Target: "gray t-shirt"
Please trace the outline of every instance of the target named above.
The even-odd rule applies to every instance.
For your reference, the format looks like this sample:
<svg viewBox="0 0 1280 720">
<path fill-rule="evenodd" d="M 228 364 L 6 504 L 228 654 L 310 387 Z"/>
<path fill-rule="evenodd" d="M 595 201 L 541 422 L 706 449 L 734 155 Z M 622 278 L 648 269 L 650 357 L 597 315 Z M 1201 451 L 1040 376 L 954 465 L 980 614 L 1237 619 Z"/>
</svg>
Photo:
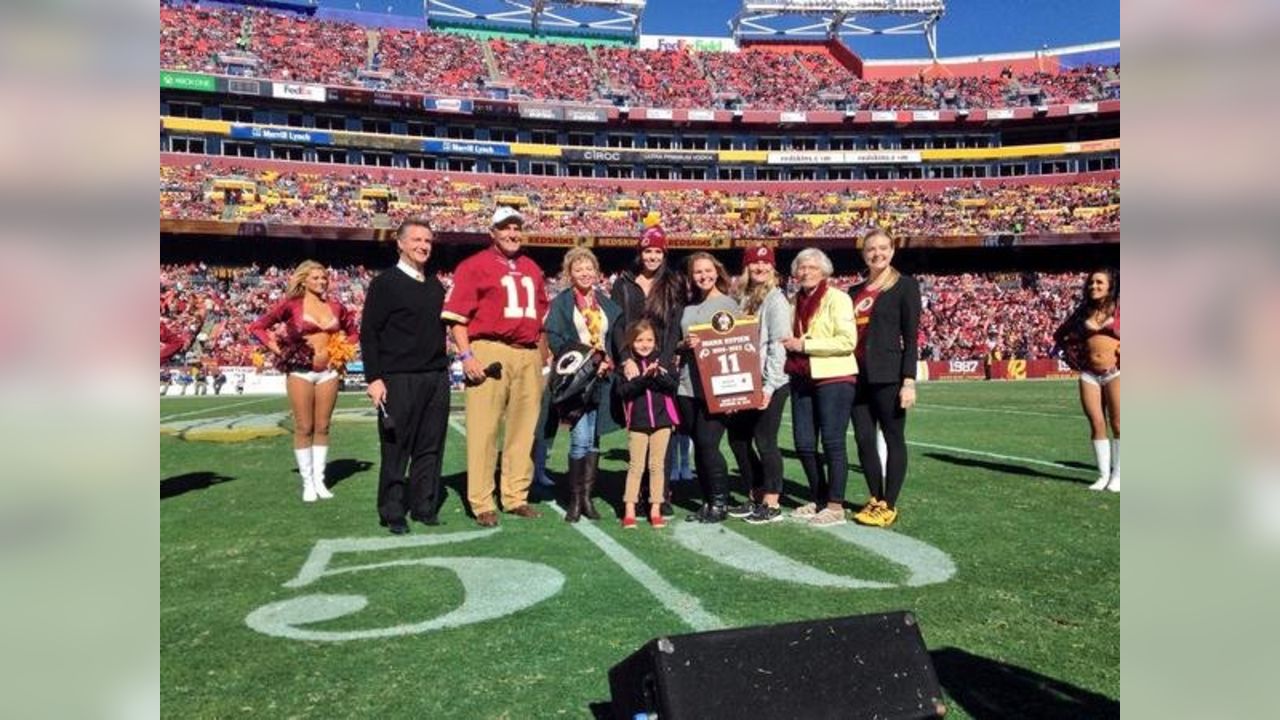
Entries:
<svg viewBox="0 0 1280 720">
<path fill-rule="evenodd" d="M 721 311 L 729 311 L 736 318 L 741 316 L 740 308 L 736 300 L 726 295 L 717 295 L 700 303 L 686 306 L 683 311 L 680 322 L 681 338 L 687 337 L 690 326 L 710 323 L 714 314 Z M 701 378 L 697 375 L 696 362 L 687 359 L 681 369 L 678 394 L 687 397 L 702 397 Z"/>
<path fill-rule="evenodd" d="M 766 297 L 758 312 L 761 326 L 761 363 L 763 388 L 772 394 L 790 381 L 784 370 L 786 353 L 781 340 L 792 336 L 792 310 L 790 304 L 781 289 L 775 287 Z"/>
</svg>

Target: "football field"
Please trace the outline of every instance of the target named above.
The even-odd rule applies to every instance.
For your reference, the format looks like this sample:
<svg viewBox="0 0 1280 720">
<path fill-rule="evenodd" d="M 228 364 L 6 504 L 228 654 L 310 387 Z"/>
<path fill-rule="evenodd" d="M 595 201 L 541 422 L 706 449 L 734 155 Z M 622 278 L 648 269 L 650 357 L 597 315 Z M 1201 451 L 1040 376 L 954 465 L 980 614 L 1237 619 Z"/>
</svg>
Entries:
<svg viewBox="0 0 1280 720">
<path fill-rule="evenodd" d="M 908 418 L 910 470 L 892 530 L 844 526 L 816 530 L 791 521 L 755 526 L 736 520 L 708 527 L 682 521 L 697 504 L 696 483 L 676 484 L 677 518 L 666 529 L 621 529 L 616 517 L 626 463 L 625 434 L 605 437 L 596 505 L 605 519 L 568 525 L 548 500 L 540 520 L 502 516 L 498 529 L 479 529 L 459 500 L 465 484 L 465 428 L 456 395 L 444 463 L 448 495 L 438 528 L 412 523 L 412 534 L 396 538 L 379 526 L 375 506 L 378 455 L 374 417 L 363 394 L 341 396 L 333 425 L 328 477 L 336 499 L 304 505 L 293 460 L 287 402 L 283 397 L 166 397 L 160 401 L 162 711 L 172 717 L 307 717 L 506 718 L 589 717 L 609 701 L 607 670 L 654 636 L 902 609 L 915 612 L 954 717 L 1114 717 L 1119 715 L 1120 495 L 1084 489 L 1097 476 L 1074 381 L 922 383 L 919 406 Z M 787 507 L 808 494 L 783 422 Z M 851 438 L 850 504 L 866 498 Z M 567 432 L 559 434 L 549 465 L 556 477 L 566 468 Z"/>
</svg>

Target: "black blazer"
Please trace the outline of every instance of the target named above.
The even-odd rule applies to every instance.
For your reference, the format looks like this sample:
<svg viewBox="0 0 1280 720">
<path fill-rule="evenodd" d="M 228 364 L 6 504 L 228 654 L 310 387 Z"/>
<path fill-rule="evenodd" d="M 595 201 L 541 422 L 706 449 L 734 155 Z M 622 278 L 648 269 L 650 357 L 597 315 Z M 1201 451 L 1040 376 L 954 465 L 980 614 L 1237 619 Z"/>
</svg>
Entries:
<svg viewBox="0 0 1280 720">
<path fill-rule="evenodd" d="M 917 281 L 909 275 L 902 275 L 893 287 L 881 292 L 873 306 L 870 321 L 866 327 L 865 356 L 859 368 L 859 374 L 871 383 L 896 383 L 905 378 L 916 378 L 919 355 L 918 348 L 918 330 L 921 311 L 921 293 Z M 864 286 L 865 282 L 851 287 L 848 292 L 853 299 Z"/>
</svg>

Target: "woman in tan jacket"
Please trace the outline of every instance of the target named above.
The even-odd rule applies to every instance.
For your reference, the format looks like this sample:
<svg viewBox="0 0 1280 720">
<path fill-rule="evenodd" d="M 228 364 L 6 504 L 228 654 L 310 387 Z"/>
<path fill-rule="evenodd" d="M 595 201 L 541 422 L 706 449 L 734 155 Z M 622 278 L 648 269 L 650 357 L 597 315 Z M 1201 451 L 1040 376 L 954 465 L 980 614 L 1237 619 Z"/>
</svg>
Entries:
<svg viewBox="0 0 1280 720">
<path fill-rule="evenodd" d="M 792 264 L 792 273 L 801 287 L 793 302 L 793 337 L 783 340 L 783 346 L 788 352 L 785 369 L 790 377 L 794 445 L 810 486 L 812 502 L 796 508 L 792 515 L 818 527 L 846 523 L 843 505 L 848 470 L 847 433 L 855 393 L 858 368 L 854 355 L 857 337 L 852 300 L 848 294 L 827 286 L 834 269 L 830 259 L 820 250 L 808 248 L 799 253 Z M 817 449 L 819 437 L 823 448 L 821 457 Z"/>
</svg>

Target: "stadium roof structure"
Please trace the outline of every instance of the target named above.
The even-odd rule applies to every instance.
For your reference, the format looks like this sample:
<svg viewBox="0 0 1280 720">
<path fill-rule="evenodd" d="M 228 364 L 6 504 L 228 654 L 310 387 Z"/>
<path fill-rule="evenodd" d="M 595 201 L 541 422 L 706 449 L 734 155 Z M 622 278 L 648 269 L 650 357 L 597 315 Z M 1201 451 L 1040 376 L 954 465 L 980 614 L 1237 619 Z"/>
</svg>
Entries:
<svg viewBox="0 0 1280 720">
<path fill-rule="evenodd" d="M 925 36 L 931 59 L 937 61 L 937 24 L 946 11 L 944 0 L 744 0 L 739 13 L 728 22 L 735 40 L 753 36 L 776 37 L 820 37 L 833 38 L 843 35 L 895 35 L 918 34 Z"/>
<path fill-rule="evenodd" d="M 520 29 L 529 28 L 535 35 L 546 30 L 567 31 L 606 31 L 625 32 L 633 38 L 639 38 L 641 21 L 648 0 L 448 0 L 424 0 L 424 11 L 429 27 L 434 19 L 504 25 Z"/>
</svg>

